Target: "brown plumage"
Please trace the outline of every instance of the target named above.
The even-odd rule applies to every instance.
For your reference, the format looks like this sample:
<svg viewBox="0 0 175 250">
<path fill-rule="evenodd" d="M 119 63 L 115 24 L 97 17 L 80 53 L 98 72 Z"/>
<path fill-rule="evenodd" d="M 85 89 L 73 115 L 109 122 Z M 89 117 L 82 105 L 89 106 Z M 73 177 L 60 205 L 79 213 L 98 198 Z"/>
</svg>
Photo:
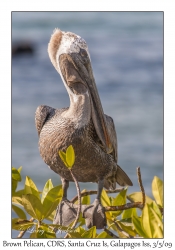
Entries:
<svg viewBox="0 0 175 250">
<path fill-rule="evenodd" d="M 78 182 L 97 182 L 104 179 L 104 186 L 108 189 L 114 189 L 117 183 L 122 186 L 129 185 L 133 185 L 130 179 L 126 174 L 117 164 L 117 141 L 114 123 L 111 117 L 104 115 L 100 100 L 93 75 L 89 54 L 85 41 L 78 36 L 70 32 L 66 33 L 56 29 L 51 38 L 48 48 L 49 55 L 52 63 L 61 76 L 70 97 L 70 108 L 56 109 L 46 106 L 39 106 L 36 111 L 35 118 L 35 122 L 39 137 L 39 150 L 42 158 L 47 165 L 64 179 L 68 181 L 73 181 L 69 171 L 64 165 L 58 154 L 59 150 L 65 151 L 69 145 L 73 145 L 76 157 L 72 171 Z"/>
</svg>

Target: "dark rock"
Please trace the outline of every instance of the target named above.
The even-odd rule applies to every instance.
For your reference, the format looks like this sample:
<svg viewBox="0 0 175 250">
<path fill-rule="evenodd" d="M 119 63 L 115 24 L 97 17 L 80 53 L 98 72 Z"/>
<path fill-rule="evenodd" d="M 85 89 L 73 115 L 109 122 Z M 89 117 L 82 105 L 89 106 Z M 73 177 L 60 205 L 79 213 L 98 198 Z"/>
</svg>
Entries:
<svg viewBox="0 0 175 250">
<path fill-rule="evenodd" d="M 26 54 L 30 54 L 31 56 L 34 52 L 34 47 L 31 43 L 27 42 L 19 42 L 13 45 L 12 46 L 12 56 L 16 56 Z"/>
</svg>

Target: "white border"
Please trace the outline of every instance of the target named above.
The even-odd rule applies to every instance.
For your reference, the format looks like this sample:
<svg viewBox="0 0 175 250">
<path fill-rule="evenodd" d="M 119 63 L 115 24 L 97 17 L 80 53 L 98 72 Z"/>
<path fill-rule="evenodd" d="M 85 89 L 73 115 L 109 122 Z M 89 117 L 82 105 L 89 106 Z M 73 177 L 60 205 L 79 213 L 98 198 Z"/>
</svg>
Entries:
<svg viewBox="0 0 175 250">
<path fill-rule="evenodd" d="M 175 81 L 174 77 L 175 65 L 175 30 L 174 26 L 175 22 L 174 7 L 174 1 L 153 0 L 141 1 L 133 1 L 129 0 L 121 1 L 105 1 L 101 0 L 96 2 L 88 0 L 89 1 L 80 1 L 70 0 L 59 2 L 58 0 L 40 1 L 25 1 L 7 0 L 0 3 L 0 29 L 1 33 L 0 46 L 1 50 L 0 59 L 0 67 L 1 71 L 0 78 L 0 113 L 1 117 L 0 124 L 0 146 L 1 164 L 0 187 L 1 193 L 0 197 L 1 233 L 1 240 L 16 241 L 11 239 L 11 192 L 10 188 L 11 164 L 11 85 L 11 11 L 62 11 L 78 11 L 89 11 L 87 10 L 99 11 L 164 11 L 164 75 L 165 73 L 164 82 L 164 160 L 165 204 L 165 242 L 169 241 L 175 243 L 174 230 L 174 179 L 175 175 L 174 171 L 175 167 L 174 157 L 175 153 L 175 146 L 174 142 L 175 136 Z"/>
</svg>

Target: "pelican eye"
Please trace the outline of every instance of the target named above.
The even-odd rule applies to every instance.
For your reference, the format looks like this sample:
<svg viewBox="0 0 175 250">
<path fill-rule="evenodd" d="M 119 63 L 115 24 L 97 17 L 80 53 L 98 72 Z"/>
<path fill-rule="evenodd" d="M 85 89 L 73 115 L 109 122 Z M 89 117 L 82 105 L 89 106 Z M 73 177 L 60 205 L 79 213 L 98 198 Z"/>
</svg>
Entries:
<svg viewBox="0 0 175 250">
<path fill-rule="evenodd" d="M 81 49 L 80 47 L 80 52 L 79 52 L 82 57 L 88 57 L 88 55 L 85 49 Z"/>
</svg>

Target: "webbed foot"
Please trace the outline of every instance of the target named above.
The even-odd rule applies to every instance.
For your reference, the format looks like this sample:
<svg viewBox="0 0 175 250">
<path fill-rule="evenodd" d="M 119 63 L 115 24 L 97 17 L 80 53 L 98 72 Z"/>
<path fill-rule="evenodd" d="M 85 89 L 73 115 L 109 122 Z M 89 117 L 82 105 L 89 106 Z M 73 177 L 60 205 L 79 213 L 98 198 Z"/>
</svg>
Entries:
<svg viewBox="0 0 175 250">
<path fill-rule="evenodd" d="M 106 219 L 104 207 L 101 205 L 98 199 L 95 199 L 93 203 L 91 205 L 84 207 L 83 206 L 82 212 L 84 219 L 85 217 L 86 226 L 89 228 L 96 226 L 97 229 L 103 229 L 106 225 Z"/>
<path fill-rule="evenodd" d="M 67 199 L 63 199 L 59 204 L 56 211 L 53 222 L 53 224 L 56 224 L 64 226 L 69 226 L 73 220 L 75 220 L 77 212 L 78 207 L 72 203 L 68 200 Z"/>
</svg>

